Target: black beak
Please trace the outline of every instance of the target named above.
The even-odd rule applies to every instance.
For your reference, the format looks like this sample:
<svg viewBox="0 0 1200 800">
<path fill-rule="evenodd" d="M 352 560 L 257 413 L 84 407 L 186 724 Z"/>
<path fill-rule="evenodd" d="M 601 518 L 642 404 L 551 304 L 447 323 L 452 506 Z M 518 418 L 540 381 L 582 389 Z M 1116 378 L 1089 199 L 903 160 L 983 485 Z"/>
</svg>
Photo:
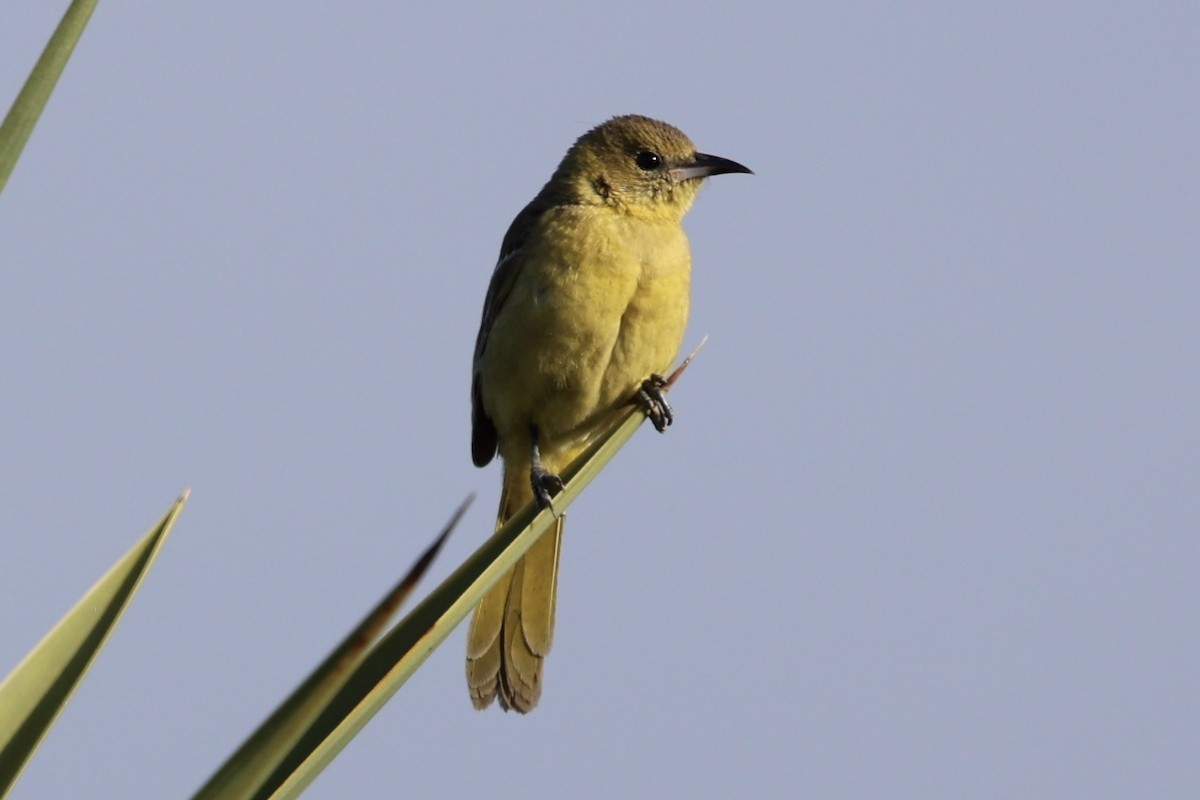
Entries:
<svg viewBox="0 0 1200 800">
<path fill-rule="evenodd" d="M 696 153 L 690 161 L 671 168 L 669 172 L 676 180 L 683 181 L 708 177 L 721 174 L 738 173 L 753 174 L 752 170 L 732 160 L 716 156 L 700 153 Z"/>
</svg>

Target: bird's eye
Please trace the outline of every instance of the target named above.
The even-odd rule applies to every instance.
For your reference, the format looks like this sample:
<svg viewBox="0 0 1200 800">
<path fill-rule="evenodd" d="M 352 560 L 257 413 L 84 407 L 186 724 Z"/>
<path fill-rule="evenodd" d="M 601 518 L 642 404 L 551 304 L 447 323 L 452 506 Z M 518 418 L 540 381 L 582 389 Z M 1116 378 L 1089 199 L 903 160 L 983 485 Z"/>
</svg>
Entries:
<svg viewBox="0 0 1200 800">
<path fill-rule="evenodd" d="M 646 150 L 638 152 L 635 158 L 635 162 L 639 168 L 645 171 L 653 171 L 659 169 L 663 163 L 662 157 L 656 153 Z"/>
</svg>

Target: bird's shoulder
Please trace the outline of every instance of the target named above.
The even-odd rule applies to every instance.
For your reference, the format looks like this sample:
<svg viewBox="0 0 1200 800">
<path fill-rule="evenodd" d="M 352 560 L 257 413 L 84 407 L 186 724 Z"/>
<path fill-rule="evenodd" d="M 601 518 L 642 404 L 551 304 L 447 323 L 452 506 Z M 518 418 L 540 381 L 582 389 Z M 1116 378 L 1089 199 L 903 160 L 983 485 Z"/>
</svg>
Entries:
<svg viewBox="0 0 1200 800">
<path fill-rule="evenodd" d="M 503 238 L 497 263 L 497 272 L 504 265 L 508 263 L 531 243 L 553 218 L 561 216 L 565 211 L 576 205 L 555 191 L 553 185 L 548 184 L 514 218 Z"/>
</svg>

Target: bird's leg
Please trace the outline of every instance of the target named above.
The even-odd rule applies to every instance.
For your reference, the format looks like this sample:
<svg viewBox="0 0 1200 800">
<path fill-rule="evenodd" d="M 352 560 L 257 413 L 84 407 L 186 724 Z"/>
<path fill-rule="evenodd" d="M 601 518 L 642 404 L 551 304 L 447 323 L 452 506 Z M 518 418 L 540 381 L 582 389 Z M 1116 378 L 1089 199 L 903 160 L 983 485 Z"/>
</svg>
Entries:
<svg viewBox="0 0 1200 800">
<path fill-rule="evenodd" d="M 667 385 L 665 380 L 661 375 L 653 374 L 642 383 L 635 399 L 643 409 L 658 432 L 662 433 L 672 424 L 674 416 L 663 389 Z"/>
<path fill-rule="evenodd" d="M 536 426 L 531 426 L 530 432 L 531 440 L 531 484 L 535 500 L 539 509 L 552 508 L 551 499 L 552 494 L 562 490 L 564 486 L 563 482 L 558 475 L 548 472 L 541 464 L 538 438 L 538 430 Z"/>
</svg>

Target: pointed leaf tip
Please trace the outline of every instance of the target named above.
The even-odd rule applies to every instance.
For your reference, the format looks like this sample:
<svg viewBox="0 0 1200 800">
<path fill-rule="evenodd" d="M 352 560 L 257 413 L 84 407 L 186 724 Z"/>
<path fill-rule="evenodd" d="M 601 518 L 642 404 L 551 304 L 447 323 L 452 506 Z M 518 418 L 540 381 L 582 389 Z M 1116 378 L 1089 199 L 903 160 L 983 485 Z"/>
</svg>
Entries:
<svg viewBox="0 0 1200 800">
<path fill-rule="evenodd" d="M 708 340 L 709 336 L 705 334 L 699 343 L 693 350 L 666 379 L 664 382 L 664 389 L 668 391 L 684 372 Z"/>
</svg>

